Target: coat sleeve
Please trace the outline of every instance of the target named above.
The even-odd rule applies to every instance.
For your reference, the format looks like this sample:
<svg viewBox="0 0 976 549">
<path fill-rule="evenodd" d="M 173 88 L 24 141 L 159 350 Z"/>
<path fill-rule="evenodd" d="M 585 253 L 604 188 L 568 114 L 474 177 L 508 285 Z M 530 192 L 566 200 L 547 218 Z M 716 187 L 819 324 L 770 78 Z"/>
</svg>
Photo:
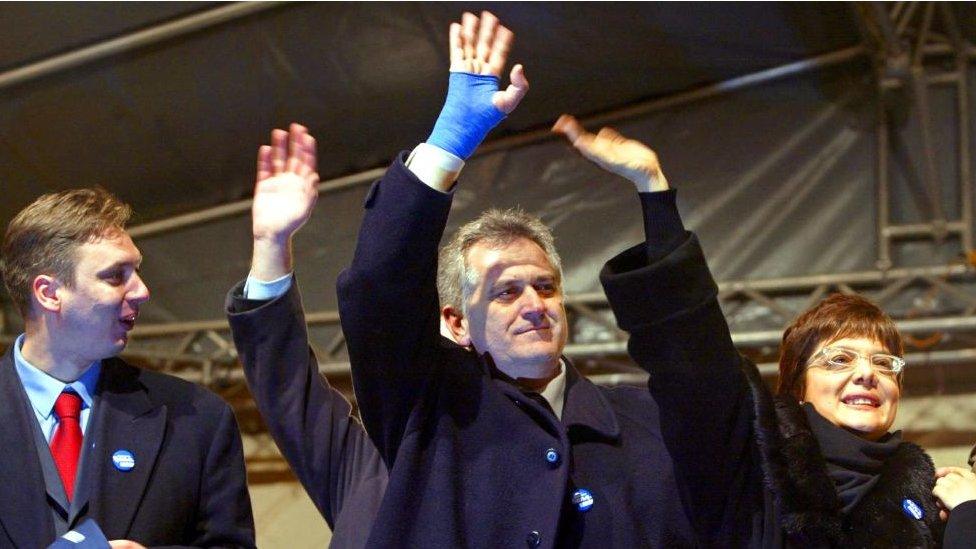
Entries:
<svg viewBox="0 0 976 549">
<path fill-rule="evenodd" d="M 255 535 L 251 505 L 246 482 L 246 475 L 240 431 L 233 413 L 229 406 L 221 401 L 221 410 L 214 429 L 210 434 L 210 442 L 201 476 L 202 482 L 196 516 L 195 532 L 191 547 L 218 547 L 255 548 Z"/>
<path fill-rule="evenodd" d="M 281 297 L 267 301 L 249 301 L 242 297 L 242 283 L 232 289 L 227 298 L 227 312 L 233 336 L 250 390 L 273 438 L 319 511 L 333 530 L 344 507 L 365 518 L 362 524 L 370 525 L 385 491 L 387 471 L 376 449 L 355 417 L 348 401 L 319 374 L 318 362 L 310 347 L 301 298 L 295 281 Z M 362 531 L 362 541 L 368 532 Z"/>
<path fill-rule="evenodd" d="M 736 500 L 750 463 L 752 436 L 752 417 L 747 383 L 741 371 L 740 356 L 732 343 L 730 333 L 717 299 L 717 287 L 706 264 L 697 237 L 683 230 L 679 219 L 677 239 L 672 229 L 667 236 L 654 234 L 654 222 L 646 222 L 649 241 L 621 253 L 606 264 L 600 275 L 607 297 L 621 328 L 630 333 L 628 350 L 632 358 L 650 374 L 649 389 L 660 409 L 662 435 L 672 457 L 681 485 L 683 503 L 691 516 L 701 539 L 709 539 L 735 525 L 726 524 L 735 512 Z M 645 217 L 654 210 L 645 207 Z"/>
<path fill-rule="evenodd" d="M 447 221 L 452 195 L 439 192 L 422 183 L 404 165 L 405 152 L 397 158 L 382 179 L 373 185 L 366 199 L 364 216 L 351 265 L 340 274 L 337 287 L 341 323 L 346 337 L 357 399 L 366 428 L 390 469 L 407 428 L 408 418 L 420 399 L 428 380 L 437 376 L 431 370 L 436 366 L 440 337 L 436 278 L 438 246 Z"/>
<path fill-rule="evenodd" d="M 965 502 L 959 505 L 950 513 L 943 539 L 943 549 L 972 549 L 976 548 L 976 500 Z"/>
</svg>

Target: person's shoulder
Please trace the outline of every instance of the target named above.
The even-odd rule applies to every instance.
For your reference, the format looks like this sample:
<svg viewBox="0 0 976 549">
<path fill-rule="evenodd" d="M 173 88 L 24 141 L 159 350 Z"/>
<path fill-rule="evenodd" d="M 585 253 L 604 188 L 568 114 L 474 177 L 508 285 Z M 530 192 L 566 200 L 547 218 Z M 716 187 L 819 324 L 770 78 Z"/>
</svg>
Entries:
<svg viewBox="0 0 976 549">
<path fill-rule="evenodd" d="M 599 392 L 605 397 L 614 413 L 622 423 L 635 423 L 647 427 L 653 427 L 652 431 L 658 431 L 659 411 L 657 403 L 649 392 L 647 385 L 638 386 L 623 384 L 611 386 L 594 384 Z"/>
<path fill-rule="evenodd" d="M 230 407 L 225 401 L 208 389 L 200 385 L 173 375 L 134 366 L 118 358 L 103 361 L 102 375 L 109 378 L 105 381 L 111 384 L 118 390 L 144 390 L 150 400 L 156 403 L 178 408 L 190 407 L 215 412 Z"/>
<path fill-rule="evenodd" d="M 644 407 L 655 402 L 646 385 L 638 386 L 626 384 L 610 385 L 594 384 L 598 390 L 610 401 L 611 405 L 622 408 L 637 407 Z"/>
</svg>

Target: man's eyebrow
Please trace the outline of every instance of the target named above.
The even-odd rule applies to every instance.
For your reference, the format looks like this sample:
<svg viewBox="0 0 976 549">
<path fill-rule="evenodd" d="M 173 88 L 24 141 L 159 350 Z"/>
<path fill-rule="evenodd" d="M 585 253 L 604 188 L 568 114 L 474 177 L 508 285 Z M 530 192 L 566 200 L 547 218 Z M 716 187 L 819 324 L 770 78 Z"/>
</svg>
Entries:
<svg viewBox="0 0 976 549">
<path fill-rule="evenodd" d="M 492 282 L 489 286 L 491 288 L 495 288 L 517 284 L 521 283 L 520 279 L 512 277 L 504 278 L 498 279 Z"/>
<path fill-rule="evenodd" d="M 141 257 L 133 261 L 125 260 L 116 261 L 98 271 L 100 273 L 120 268 L 131 266 L 137 268 L 141 265 L 142 261 Z"/>
</svg>

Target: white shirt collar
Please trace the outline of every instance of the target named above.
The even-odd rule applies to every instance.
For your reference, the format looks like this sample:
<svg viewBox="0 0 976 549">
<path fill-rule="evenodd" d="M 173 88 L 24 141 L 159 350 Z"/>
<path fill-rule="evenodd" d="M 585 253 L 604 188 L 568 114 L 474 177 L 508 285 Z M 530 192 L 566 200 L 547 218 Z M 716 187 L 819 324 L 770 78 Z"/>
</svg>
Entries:
<svg viewBox="0 0 976 549">
<path fill-rule="evenodd" d="M 541 394 L 549 403 L 558 419 L 561 419 L 564 404 L 566 383 L 566 363 L 560 358 L 560 373 L 549 382 Z"/>
</svg>

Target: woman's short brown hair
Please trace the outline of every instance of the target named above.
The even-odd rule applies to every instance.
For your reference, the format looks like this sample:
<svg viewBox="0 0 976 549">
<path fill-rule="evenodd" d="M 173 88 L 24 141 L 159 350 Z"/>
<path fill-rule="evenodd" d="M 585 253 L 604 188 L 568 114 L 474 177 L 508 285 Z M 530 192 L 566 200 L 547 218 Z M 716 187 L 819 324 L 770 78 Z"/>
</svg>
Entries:
<svg viewBox="0 0 976 549">
<path fill-rule="evenodd" d="M 806 367 L 811 355 L 823 344 L 850 337 L 863 337 L 877 341 L 885 347 L 886 352 L 899 356 L 903 356 L 903 342 L 893 320 L 871 301 L 859 295 L 833 294 L 799 316 L 784 332 L 781 348 L 777 394 L 802 399 L 805 387 L 804 383 Z"/>
<path fill-rule="evenodd" d="M 0 269 L 8 293 L 25 320 L 30 315 L 31 287 L 34 277 L 40 274 L 48 274 L 56 277 L 70 287 L 74 282 L 75 252 L 80 245 L 97 240 L 112 230 L 122 231 L 131 214 L 131 208 L 104 189 L 97 187 L 69 190 L 43 195 L 19 212 L 7 226 L 0 258 Z"/>
</svg>

